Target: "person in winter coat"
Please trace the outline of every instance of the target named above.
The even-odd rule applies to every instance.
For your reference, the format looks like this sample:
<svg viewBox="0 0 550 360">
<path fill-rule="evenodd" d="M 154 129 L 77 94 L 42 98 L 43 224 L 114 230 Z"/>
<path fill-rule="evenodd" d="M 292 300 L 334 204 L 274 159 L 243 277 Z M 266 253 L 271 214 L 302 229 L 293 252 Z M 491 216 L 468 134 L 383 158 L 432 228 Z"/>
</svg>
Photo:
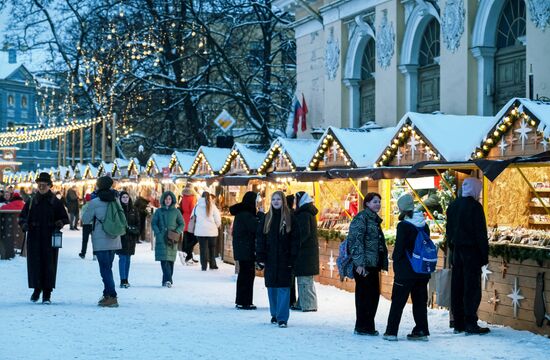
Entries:
<svg viewBox="0 0 550 360">
<path fill-rule="evenodd" d="M 126 191 L 122 191 L 119 196 L 120 202 L 126 218 L 127 224 L 126 234 L 121 236 L 121 249 L 116 251 L 116 253 L 119 257 L 119 263 L 120 285 L 121 288 L 128 288 L 130 285 L 128 281 L 131 260 L 131 256 L 135 254 L 136 241 L 138 240 L 139 234 L 139 223 L 140 219 L 138 210 L 132 205 L 132 200 Z"/>
<path fill-rule="evenodd" d="M 71 230 L 78 230 L 77 225 L 79 217 L 79 199 L 76 190 L 76 186 L 72 186 L 67 192 L 65 199 L 65 204 L 69 215 L 70 227 Z"/>
<path fill-rule="evenodd" d="M 135 208 L 138 210 L 140 218 L 140 227 L 139 225 L 140 235 L 138 241 L 139 243 L 139 239 L 144 240 L 145 240 L 145 234 L 146 222 L 148 214 L 148 210 L 147 209 L 149 202 L 148 200 L 141 196 L 138 196 L 134 204 Z"/>
<path fill-rule="evenodd" d="M 428 295 L 427 286 L 431 274 L 416 273 L 413 269 L 408 256 L 413 252 L 418 232 L 421 228 L 429 236 L 429 228 L 422 213 L 414 210 L 414 200 L 410 194 L 404 194 L 399 198 L 397 203 L 400 213 L 396 234 L 396 240 L 392 256 L 394 273 L 394 282 L 392 292 L 392 301 L 386 330 L 384 336 L 384 340 L 397 341 L 398 330 L 403 310 L 410 295 L 412 300 L 412 308 L 415 325 L 411 333 L 407 335 L 407 340 L 420 340 L 427 341 L 429 334 L 427 314 Z"/>
<path fill-rule="evenodd" d="M 488 263 L 488 238 L 484 210 L 479 201 L 482 184 L 477 178 L 466 178 L 462 185 L 462 195 L 453 201 L 447 209 L 447 221 L 446 234 L 449 247 L 452 251 L 451 307 L 454 317 L 454 333 L 478 334 L 482 335 L 490 332 L 490 328 L 480 327 L 477 323 L 477 312 L 481 299 L 481 268 Z"/>
<path fill-rule="evenodd" d="M 51 292 L 55 288 L 58 258 L 58 248 L 52 247 L 52 235 L 55 230 L 60 230 L 64 225 L 69 223 L 67 213 L 62 202 L 58 200 L 51 191 L 52 182 L 49 174 L 44 172 L 37 177 L 38 192 L 30 201 L 25 204 L 18 220 L 22 230 L 27 233 L 27 256 L 28 286 L 34 290 L 31 296 L 31 302 L 37 302 L 42 292 L 42 303 L 51 304 Z"/>
<path fill-rule="evenodd" d="M 22 210 L 25 204 L 25 202 L 20 195 L 19 191 L 15 190 L 13 193 L 10 201 L 2 206 L 0 206 L 1 211 L 2 210 Z"/>
<path fill-rule="evenodd" d="M 253 303 L 253 287 L 255 275 L 255 237 L 258 225 L 258 221 L 256 209 L 256 202 L 257 194 L 249 190 L 243 197 L 242 202 L 231 206 L 229 210 L 231 214 L 235 216 L 233 223 L 233 228 L 232 235 L 234 259 L 239 262 L 239 270 L 236 287 L 236 298 L 235 303 L 237 309 L 255 310 L 256 306 Z"/>
<path fill-rule="evenodd" d="M 91 223 L 85 223 L 83 222 L 81 217 L 82 235 L 82 241 L 81 252 L 79 253 L 79 257 L 83 259 L 84 259 L 87 251 L 88 241 L 91 234 L 93 230 L 93 227 Z M 91 200 L 92 200 L 92 196 L 89 193 L 85 195 L 84 199 L 84 203 L 82 207 L 81 212 L 83 215 Z"/>
<path fill-rule="evenodd" d="M 116 191 L 111 188 L 113 184 L 113 180 L 108 176 L 104 176 L 97 179 L 96 184 L 96 197 L 90 201 L 82 216 L 82 222 L 85 224 L 92 224 L 92 241 L 93 251 L 98 261 L 100 273 L 104 285 L 103 296 L 99 301 L 97 306 L 104 307 L 118 307 L 118 301 L 113 276 L 112 267 L 116 250 L 121 249 L 121 241 L 120 236 L 112 237 L 104 231 L 102 223 L 105 221 L 108 207 L 111 202 L 118 201 Z"/>
<path fill-rule="evenodd" d="M 256 238 L 256 245 L 257 259 L 259 266 L 265 268 L 264 279 L 268 291 L 271 319 L 271 323 L 276 324 L 283 328 L 287 327 L 290 308 L 289 303 L 292 269 L 298 250 L 298 230 L 296 226 L 295 219 L 291 214 L 286 202 L 284 192 L 277 191 L 272 194 L 270 210 L 260 222 Z"/>
<path fill-rule="evenodd" d="M 193 249 L 198 241 L 193 233 L 188 232 L 188 227 L 190 219 L 192 215 L 193 210 L 196 205 L 197 201 L 195 194 L 192 188 L 192 184 L 188 182 L 182 192 L 182 197 L 180 203 L 180 210 L 182 214 L 184 221 L 185 225 L 183 239 L 182 249 L 186 256 L 183 262 L 190 264 L 196 262 L 193 257 Z"/>
<path fill-rule="evenodd" d="M 218 269 L 215 258 L 216 243 L 218 234 L 218 229 L 221 225 L 221 216 L 218 209 L 212 200 L 210 193 L 205 191 L 200 199 L 199 199 L 194 211 L 196 219 L 195 222 L 195 231 L 194 233 L 198 240 L 200 249 L 200 261 L 202 271 L 206 271 L 208 263 L 211 270 Z"/>
<path fill-rule="evenodd" d="M 290 304 L 290 309 L 295 310 L 300 310 L 297 303 L 296 288 L 296 278 L 293 270 L 291 277 L 290 298 L 289 300 Z M 290 194 L 285 196 L 285 199 L 291 215 L 292 217 L 294 213 L 295 197 L 295 195 L 294 194 Z"/>
<path fill-rule="evenodd" d="M 176 203 L 176 198 L 173 192 L 167 191 L 162 194 L 159 202 L 162 206 L 155 211 L 152 221 L 152 227 L 155 238 L 155 260 L 161 262 L 162 275 L 162 286 L 170 288 L 173 283 L 173 272 L 177 251 L 177 243 L 170 244 L 167 237 L 168 230 L 174 231 L 180 234 L 183 232 L 184 226 L 183 218 L 179 210 L 175 207 Z"/>
<path fill-rule="evenodd" d="M 297 257 L 293 269 L 297 280 L 298 288 L 298 293 L 297 308 L 304 312 L 317 311 L 317 299 L 313 277 L 319 274 L 319 246 L 317 234 L 317 221 L 316 216 L 318 212 L 317 208 L 313 205 L 313 199 L 305 192 L 301 191 L 296 194 L 296 203 L 297 207 L 294 214 L 299 235 L 299 243 Z"/>
<path fill-rule="evenodd" d="M 357 214 L 351 222 L 348 237 L 348 248 L 354 267 L 356 318 L 354 334 L 361 335 L 377 336 L 379 334 L 375 327 L 374 321 L 380 297 L 379 282 L 379 271 L 388 269 L 388 253 L 383 232 L 380 225 L 382 220 L 378 215 L 381 205 L 381 195 L 371 192 L 366 195 L 363 202 L 364 209 Z"/>
</svg>

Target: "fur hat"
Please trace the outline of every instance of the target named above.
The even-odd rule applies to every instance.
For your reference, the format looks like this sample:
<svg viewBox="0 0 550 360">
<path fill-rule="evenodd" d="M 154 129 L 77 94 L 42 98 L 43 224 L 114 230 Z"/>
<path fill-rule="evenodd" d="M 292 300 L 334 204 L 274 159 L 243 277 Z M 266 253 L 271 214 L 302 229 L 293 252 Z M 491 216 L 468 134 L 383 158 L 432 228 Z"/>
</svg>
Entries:
<svg viewBox="0 0 550 360">
<path fill-rule="evenodd" d="M 111 177 L 107 176 L 103 176 L 99 178 L 98 178 L 96 182 L 96 186 L 98 190 L 107 190 L 111 188 L 113 184 L 113 181 Z"/>
<path fill-rule="evenodd" d="M 406 193 L 399 198 L 397 202 L 398 207 L 400 211 L 401 212 L 414 211 L 414 202 L 413 198 L 410 194 Z"/>
<path fill-rule="evenodd" d="M 52 182 L 50 174 L 46 172 L 41 172 L 38 177 L 35 181 L 36 183 L 41 182 L 47 183 L 50 186 L 52 186 Z"/>
</svg>

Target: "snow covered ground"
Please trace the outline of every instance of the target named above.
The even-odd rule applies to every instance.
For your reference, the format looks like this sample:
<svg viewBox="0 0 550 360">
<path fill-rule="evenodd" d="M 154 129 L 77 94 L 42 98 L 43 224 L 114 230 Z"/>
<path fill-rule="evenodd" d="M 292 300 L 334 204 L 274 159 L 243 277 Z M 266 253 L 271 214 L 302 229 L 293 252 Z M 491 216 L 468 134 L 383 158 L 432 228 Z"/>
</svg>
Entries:
<svg viewBox="0 0 550 360">
<path fill-rule="evenodd" d="M 316 285 L 319 298 L 319 311 L 315 313 L 292 312 L 288 328 L 282 329 L 270 324 L 267 295 L 261 277 L 255 281 L 255 303 L 259 309 L 255 311 L 239 311 L 234 308 L 235 279 L 233 266 L 220 263 L 217 271 L 200 272 L 200 266 L 185 266 L 176 262 L 173 288 L 162 288 L 160 265 L 155 261 L 149 244 L 139 244 L 131 265 L 129 289 L 118 289 L 120 308 L 98 308 L 96 304 L 101 295 L 102 287 L 97 262 L 92 261 L 90 253 L 84 261 L 79 258 L 80 232 L 65 231 L 64 247 L 60 252 L 57 286 L 52 295 L 53 305 L 32 304 L 29 300 L 31 292 L 27 287 L 26 259 L 18 257 L 10 261 L 0 261 L 0 359 L 166 359 L 170 358 L 243 359 L 311 359 L 323 357 L 334 359 L 421 359 L 548 359 L 549 339 L 526 332 L 493 326 L 490 336 L 475 336 L 453 335 L 448 326 L 447 311 L 429 310 L 431 337 L 428 343 L 408 342 L 404 337 L 413 326 L 410 306 L 405 309 L 398 342 L 386 342 L 380 337 L 364 337 L 353 335 L 354 313 L 354 295 L 328 286 Z M 377 327 L 380 332 L 384 331 L 390 303 L 382 298 L 377 317 Z M 117 266 L 114 281 L 119 281 Z"/>
</svg>

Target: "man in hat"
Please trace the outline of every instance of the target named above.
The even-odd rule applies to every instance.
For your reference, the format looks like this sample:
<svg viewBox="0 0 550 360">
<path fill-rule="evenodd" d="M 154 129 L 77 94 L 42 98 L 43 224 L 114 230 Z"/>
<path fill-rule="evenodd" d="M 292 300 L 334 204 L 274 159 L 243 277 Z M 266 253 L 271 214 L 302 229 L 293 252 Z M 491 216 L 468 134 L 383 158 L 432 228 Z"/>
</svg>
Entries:
<svg viewBox="0 0 550 360">
<path fill-rule="evenodd" d="M 481 268 L 488 263 L 488 242 L 487 229 L 484 211 L 479 201 L 482 185 L 480 180 L 471 177 L 465 179 L 462 185 L 462 194 L 450 204 L 447 210 L 447 219 L 446 234 L 449 247 L 452 251 L 451 308 L 454 318 L 454 333 L 477 334 L 481 335 L 489 333 L 490 329 L 485 327 L 480 327 L 477 323 L 477 312 L 481 299 Z"/>
<path fill-rule="evenodd" d="M 117 293 L 116 293 L 112 269 L 112 265 L 115 257 L 115 251 L 122 248 L 120 236 L 112 237 L 103 230 L 102 224 L 105 220 L 107 215 L 107 210 L 110 202 L 117 201 L 118 196 L 115 190 L 111 188 L 113 184 L 112 178 L 108 176 L 104 176 L 97 179 L 96 184 L 96 197 L 91 200 L 82 215 L 82 223 L 87 224 L 92 224 L 92 245 L 94 254 L 97 258 L 104 287 L 102 298 L 98 301 L 98 306 L 103 307 L 118 307 Z"/>
<path fill-rule="evenodd" d="M 19 218 L 19 223 L 23 231 L 27 233 L 27 255 L 28 285 L 35 290 L 31 296 L 31 302 L 37 302 L 42 292 L 42 303 L 51 304 L 51 291 L 55 288 L 58 257 L 58 248 L 52 247 L 52 236 L 55 230 L 60 230 L 64 225 L 69 223 L 67 213 L 62 203 L 51 191 L 52 182 L 49 173 L 41 172 L 36 180 L 38 191 L 34 197 L 25 204 Z"/>
</svg>

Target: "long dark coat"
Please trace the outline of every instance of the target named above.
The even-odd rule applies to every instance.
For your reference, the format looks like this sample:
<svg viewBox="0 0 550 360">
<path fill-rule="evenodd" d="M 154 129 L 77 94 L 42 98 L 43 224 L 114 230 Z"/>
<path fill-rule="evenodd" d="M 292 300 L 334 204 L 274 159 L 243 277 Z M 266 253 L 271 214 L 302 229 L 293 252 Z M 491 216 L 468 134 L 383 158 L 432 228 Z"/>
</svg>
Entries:
<svg viewBox="0 0 550 360">
<path fill-rule="evenodd" d="M 298 245 L 298 230 L 296 226 L 291 226 L 291 233 L 285 232 L 281 233 L 279 230 L 280 220 L 280 211 L 271 209 L 274 213 L 271 225 L 267 234 L 264 234 L 263 229 L 265 220 L 265 216 L 260 221 L 257 233 L 256 243 L 257 261 L 265 263 L 265 271 L 264 276 L 265 282 L 265 286 L 269 288 L 290 287 L 291 285 L 292 266 L 296 258 Z M 295 218 L 292 216 L 292 224 L 295 224 Z"/>
<path fill-rule="evenodd" d="M 295 276 L 313 276 L 319 274 L 319 246 L 317 234 L 317 224 L 316 215 L 318 212 L 317 208 L 311 203 L 307 203 L 295 210 L 294 214 L 296 222 L 295 223 L 299 230 L 299 244 L 298 251 L 294 267 L 294 272 Z"/>
<path fill-rule="evenodd" d="M 139 237 L 139 234 L 130 234 L 127 230 L 126 234 L 121 236 L 121 244 L 122 248 L 116 251 L 117 254 L 126 255 L 134 255 L 135 253 L 136 243 Z M 139 230 L 140 226 L 140 217 L 139 212 L 132 203 L 132 200 L 130 199 L 128 204 L 120 203 L 124 211 L 128 226 L 132 226 Z"/>
<path fill-rule="evenodd" d="M 239 203 L 230 207 L 230 213 L 235 216 L 233 223 L 232 239 L 234 259 L 238 261 L 255 261 L 255 238 L 258 225 L 258 217 L 256 216 L 255 209 L 248 209 Z"/>
<path fill-rule="evenodd" d="M 67 192 L 65 199 L 65 203 L 67 208 L 67 212 L 75 214 L 77 216 L 78 216 L 79 212 L 79 201 L 78 196 L 75 190 L 71 189 L 70 188 Z"/>
<path fill-rule="evenodd" d="M 57 199 L 51 191 L 43 195 L 38 193 L 29 201 L 25 205 L 20 215 L 19 224 L 28 226 L 27 239 L 26 243 L 27 249 L 28 288 L 47 289 L 51 289 L 55 288 L 58 256 L 58 249 L 51 246 L 51 237 L 56 227 L 55 223 L 60 221 L 64 224 L 68 224 L 69 222 L 67 213 L 61 200 Z"/>
</svg>

